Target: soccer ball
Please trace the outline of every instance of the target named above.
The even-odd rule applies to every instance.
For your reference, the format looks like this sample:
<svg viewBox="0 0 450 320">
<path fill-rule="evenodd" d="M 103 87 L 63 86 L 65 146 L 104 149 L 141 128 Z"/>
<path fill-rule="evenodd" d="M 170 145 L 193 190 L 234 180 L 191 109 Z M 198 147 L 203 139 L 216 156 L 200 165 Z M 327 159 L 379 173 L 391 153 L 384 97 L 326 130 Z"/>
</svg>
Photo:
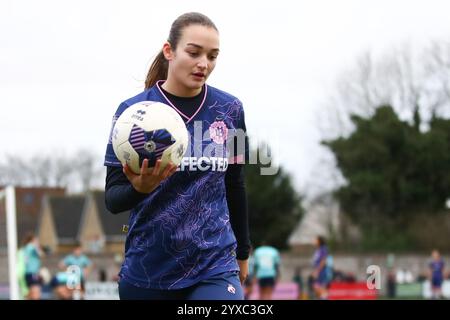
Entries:
<svg viewBox="0 0 450 320">
<path fill-rule="evenodd" d="M 187 149 L 188 141 L 188 132 L 182 119 L 178 113 L 172 108 L 164 103 L 152 101 L 144 101 L 135 104 L 129 107 L 120 115 L 115 124 L 112 133 L 112 143 L 115 154 L 119 160 L 123 165 L 127 163 L 131 170 L 139 175 L 143 159 L 149 159 L 149 168 L 153 167 L 158 159 L 161 159 L 161 170 L 171 161 L 174 165 L 179 165 Z"/>
</svg>

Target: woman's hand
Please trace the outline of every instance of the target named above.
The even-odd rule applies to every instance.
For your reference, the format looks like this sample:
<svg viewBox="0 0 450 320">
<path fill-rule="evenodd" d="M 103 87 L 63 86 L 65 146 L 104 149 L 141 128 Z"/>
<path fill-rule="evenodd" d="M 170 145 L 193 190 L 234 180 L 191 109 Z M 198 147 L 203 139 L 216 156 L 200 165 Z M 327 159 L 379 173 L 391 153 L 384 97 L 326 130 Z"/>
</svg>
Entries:
<svg viewBox="0 0 450 320">
<path fill-rule="evenodd" d="M 141 167 L 140 174 L 135 174 L 126 163 L 123 167 L 123 171 L 126 176 L 136 191 L 143 193 L 150 193 L 156 189 L 160 184 L 163 180 L 169 177 L 176 172 L 177 166 L 172 163 L 168 163 L 164 170 L 160 170 L 161 166 L 161 160 L 159 159 L 157 160 L 153 169 L 149 171 L 148 164 L 148 159 L 144 159 Z"/>
<path fill-rule="evenodd" d="M 248 276 L 248 268 L 249 270 L 248 263 L 248 259 L 246 260 L 237 260 L 240 270 L 239 277 L 242 285 Z"/>
</svg>

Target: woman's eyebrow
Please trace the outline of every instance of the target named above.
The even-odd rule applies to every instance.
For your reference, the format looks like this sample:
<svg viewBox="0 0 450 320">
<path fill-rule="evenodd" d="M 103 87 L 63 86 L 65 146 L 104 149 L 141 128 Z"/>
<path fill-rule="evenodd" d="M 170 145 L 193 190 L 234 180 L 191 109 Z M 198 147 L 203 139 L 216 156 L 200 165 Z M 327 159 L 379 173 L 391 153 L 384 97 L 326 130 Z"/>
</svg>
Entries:
<svg viewBox="0 0 450 320">
<path fill-rule="evenodd" d="M 193 43 L 187 43 L 188 47 L 189 45 L 192 46 L 193 46 L 199 49 L 203 49 L 204 48 L 200 45 Z M 213 51 L 217 52 L 221 51 L 217 48 L 212 49 L 209 51 Z"/>
</svg>

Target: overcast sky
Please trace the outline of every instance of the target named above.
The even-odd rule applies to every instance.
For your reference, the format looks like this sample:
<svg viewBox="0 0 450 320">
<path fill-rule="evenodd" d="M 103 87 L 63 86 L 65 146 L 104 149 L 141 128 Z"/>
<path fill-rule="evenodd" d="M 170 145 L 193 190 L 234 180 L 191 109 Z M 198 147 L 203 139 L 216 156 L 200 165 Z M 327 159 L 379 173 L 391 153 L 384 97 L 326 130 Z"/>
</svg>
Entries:
<svg viewBox="0 0 450 320">
<path fill-rule="evenodd" d="M 208 15 L 216 24 L 221 34 L 221 52 L 216 69 L 209 79 L 209 84 L 227 91 L 240 98 L 244 104 L 248 131 L 255 139 L 268 141 L 273 147 L 281 162 L 295 177 L 296 186 L 301 190 L 305 189 L 311 176 L 320 171 L 317 166 L 324 154 L 319 145 L 320 133 L 317 128 L 316 116 L 330 92 L 334 80 L 341 71 L 352 65 L 359 54 L 367 50 L 389 50 L 393 45 L 404 42 L 423 43 L 435 39 L 443 39 L 450 36 L 450 1 L 425 0 L 421 1 L 410 0 L 370 1 L 366 0 L 254 1 L 180 1 L 42 0 L 0 0 L 0 89 L 1 113 L 0 122 L 1 156 L 7 153 L 19 153 L 24 157 L 41 152 L 65 151 L 69 153 L 82 147 L 91 149 L 101 156 L 104 152 L 110 128 L 111 118 L 120 102 L 140 92 L 150 63 L 168 36 L 170 25 L 177 16 L 188 11 L 198 11 Z"/>
</svg>

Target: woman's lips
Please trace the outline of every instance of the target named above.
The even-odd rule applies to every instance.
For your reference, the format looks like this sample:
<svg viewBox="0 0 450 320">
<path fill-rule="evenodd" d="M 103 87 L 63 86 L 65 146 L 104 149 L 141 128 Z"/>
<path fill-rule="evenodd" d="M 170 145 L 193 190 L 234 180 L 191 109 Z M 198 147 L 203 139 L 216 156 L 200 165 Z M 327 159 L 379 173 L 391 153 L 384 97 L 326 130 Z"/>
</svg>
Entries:
<svg viewBox="0 0 450 320">
<path fill-rule="evenodd" d="M 203 73 L 194 73 L 191 75 L 193 75 L 195 79 L 202 80 L 206 77 L 205 76 Z"/>
</svg>

